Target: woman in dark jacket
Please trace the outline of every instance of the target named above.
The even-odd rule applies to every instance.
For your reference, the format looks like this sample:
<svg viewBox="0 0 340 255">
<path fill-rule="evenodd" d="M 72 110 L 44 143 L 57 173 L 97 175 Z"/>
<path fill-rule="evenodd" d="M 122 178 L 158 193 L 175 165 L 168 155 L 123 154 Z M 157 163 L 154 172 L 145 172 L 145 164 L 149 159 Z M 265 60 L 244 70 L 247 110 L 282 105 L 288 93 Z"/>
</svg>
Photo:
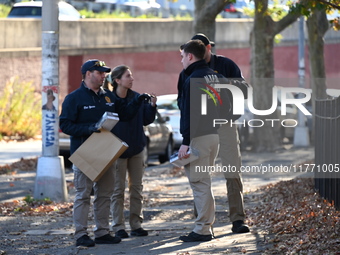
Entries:
<svg viewBox="0 0 340 255">
<path fill-rule="evenodd" d="M 124 208 L 124 196 L 126 176 L 128 172 L 128 184 L 130 199 L 130 209 L 129 222 L 131 229 L 131 235 L 136 236 L 145 236 L 149 233 L 140 226 L 143 220 L 142 209 L 143 198 L 142 193 L 143 188 L 142 181 L 144 170 L 144 148 L 146 145 L 146 138 L 143 127 L 153 122 L 155 118 L 156 110 L 156 102 L 157 98 L 153 95 L 150 101 L 144 101 L 141 106 L 136 116 L 128 122 L 118 122 L 113 130 L 114 134 L 129 145 L 128 148 L 116 162 L 114 192 L 111 199 L 112 229 L 116 235 L 122 238 L 130 237 L 125 229 Z M 121 65 L 114 68 L 107 78 L 104 87 L 108 88 L 121 100 L 125 100 L 129 102 L 139 94 L 131 89 L 134 81 L 130 67 Z"/>
</svg>

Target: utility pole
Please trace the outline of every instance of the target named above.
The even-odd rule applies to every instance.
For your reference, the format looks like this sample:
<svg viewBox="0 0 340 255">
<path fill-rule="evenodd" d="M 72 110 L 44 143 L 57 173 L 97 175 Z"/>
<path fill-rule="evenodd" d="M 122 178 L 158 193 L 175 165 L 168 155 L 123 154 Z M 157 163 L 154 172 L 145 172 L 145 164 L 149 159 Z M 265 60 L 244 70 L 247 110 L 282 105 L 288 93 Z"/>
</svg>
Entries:
<svg viewBox="0 0 340 255">
<path fill-rule="evenodd" d="M 299 34 L 298 53 L 299 51 L 298 58 L 299 56 L 298 62 L 299 70 L 298 68 L 299 83 L 299 87 L 304 88 L 305 88 L 305 60 L 304 56 L 305 46 L 304 44 L 305 40 L 304 30 L 304 26 L 305 20 L 303 15 L 299 19 Z M 294 146 L 298 146 L 303 147 L 309 146 L 309 136 L 308 127 L 306 127 L 305 118 L 304 114 L 299 110 L 298 111 L 298 124 L 295 128 L 294 133 Z"/>
<path fill-rule="evenodd" d="M 67 200 L 67 194 L 65 177 L 64 172 L 64 164 L 63 157 L 59 156 L 59 116 L 58 112 L 59 106 L 59 21 L 58 17 L 59 15 L 58 0 L 43 0 L 42 13 L 42 156 L 38 158 L 37 170 L 35 183 L 34 196 L 35 199 L 42 199 L 49 198 L 53 201 L 64 202 Z"/>
</svg>

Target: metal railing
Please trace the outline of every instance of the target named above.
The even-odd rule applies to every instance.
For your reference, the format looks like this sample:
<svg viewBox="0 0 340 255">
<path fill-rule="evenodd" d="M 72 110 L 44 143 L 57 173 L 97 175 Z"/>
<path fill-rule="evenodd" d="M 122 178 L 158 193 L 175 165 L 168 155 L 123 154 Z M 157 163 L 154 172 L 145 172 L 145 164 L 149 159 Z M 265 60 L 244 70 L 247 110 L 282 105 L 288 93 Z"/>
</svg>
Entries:
<svg viewBox="0 0 340 255">
<path fill-rule="evenodd" d="M 320 100 L 316 100 L 315 107 L 315 165 L 316 167 L 314 172 L 315 182 L 315 188 L 319 193 L 320 195 L 331 203 L 339 210 L 340 208 L 340 97 L 332 99 Z"/>
</svg>

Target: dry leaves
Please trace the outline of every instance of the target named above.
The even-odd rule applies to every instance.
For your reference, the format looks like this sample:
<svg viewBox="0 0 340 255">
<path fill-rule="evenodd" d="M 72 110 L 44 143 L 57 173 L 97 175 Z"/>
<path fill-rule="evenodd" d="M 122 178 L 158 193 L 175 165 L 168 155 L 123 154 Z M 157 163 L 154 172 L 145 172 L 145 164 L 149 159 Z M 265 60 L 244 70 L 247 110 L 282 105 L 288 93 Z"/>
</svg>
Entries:
<svg viewBox="0 0 340 255">
<path fill-rule="evenodd" d="M 21 158 L 21 160 L 13 163 L 14 164 L 8 164 L 1 166 L 0 167 L 0 175 L 5 174 L 15 174 L 17 170 L 25 171 L 29 171 L 36 170 L 37 162 L 37 158 L 27 159 L 25 159 Z"/>
<path fill-rule="evenodd" d="M 49 201 L 36 201 L 29 203 L 23 200 L 19 201 L 20 200 L 14 200 L 11 202 L 0 203 L 0 215 L 3 216 L 45 216 L 49 215 L 70 217 L 72 214 L 73 203 L 57 203 Z"/>
<path fill-rule="evenodd" d="M 321 198 L 318 193 L 314 190 L 314 179 L 301 178 L 269 185 L 261 189 L 260 201 L 258 206 L 252 208 L 247 211 L 248 219 L 249 224 L 268 233 L 270 237 L 269 242 L 273 243 L 272 248 L 268 249 L 268 254 L 340 254 L 340 212 L 335 210 L 332 204 Z"/>
<path fill-rule="evenodd" d="M 32 200 L 30 201 L 25 199 L 20 201 L 18 200 L 14 200 L 11 202 L 0 203 L 0 216 L 13 216 L 17 215 L 24 216 L 43 216 L 47 215 L 64 216 L 71 216 L 72 214 L 73 203 L 56 203 L 49 200 L 41 200 L 43 201 Z M 0 174 L 10 174 L 15 175 L 17 171 L 36 171 L 37 159 L 38 158 L 26 159 L 21 158 L 21 160 L 12 164 L 8 164 L 0 167 Z M 8 184 L 12 187 L 16 186 L 12 183 Z M 70 186 L 74 184 L 72 183 L 67 185 Z"/>
</svg>

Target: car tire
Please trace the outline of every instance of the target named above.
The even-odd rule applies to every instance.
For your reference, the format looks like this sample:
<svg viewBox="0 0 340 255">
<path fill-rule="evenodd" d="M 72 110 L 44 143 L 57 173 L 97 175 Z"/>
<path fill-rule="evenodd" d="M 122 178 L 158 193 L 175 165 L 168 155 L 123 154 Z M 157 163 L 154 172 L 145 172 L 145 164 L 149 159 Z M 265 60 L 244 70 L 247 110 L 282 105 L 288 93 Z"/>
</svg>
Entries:
<svg viewBox="0 0 340 255">
<path fill-rule="evenodd" d="M 159 155 L 159 161 L 160 163 L 164 163 L 168 161 L 169 161 L 170 158 L 173 153 L 173 143 L 174 145 L 172 137 L 170 137 L 166 147 L 165 153 L 163 155 Z"/>
</svg>

